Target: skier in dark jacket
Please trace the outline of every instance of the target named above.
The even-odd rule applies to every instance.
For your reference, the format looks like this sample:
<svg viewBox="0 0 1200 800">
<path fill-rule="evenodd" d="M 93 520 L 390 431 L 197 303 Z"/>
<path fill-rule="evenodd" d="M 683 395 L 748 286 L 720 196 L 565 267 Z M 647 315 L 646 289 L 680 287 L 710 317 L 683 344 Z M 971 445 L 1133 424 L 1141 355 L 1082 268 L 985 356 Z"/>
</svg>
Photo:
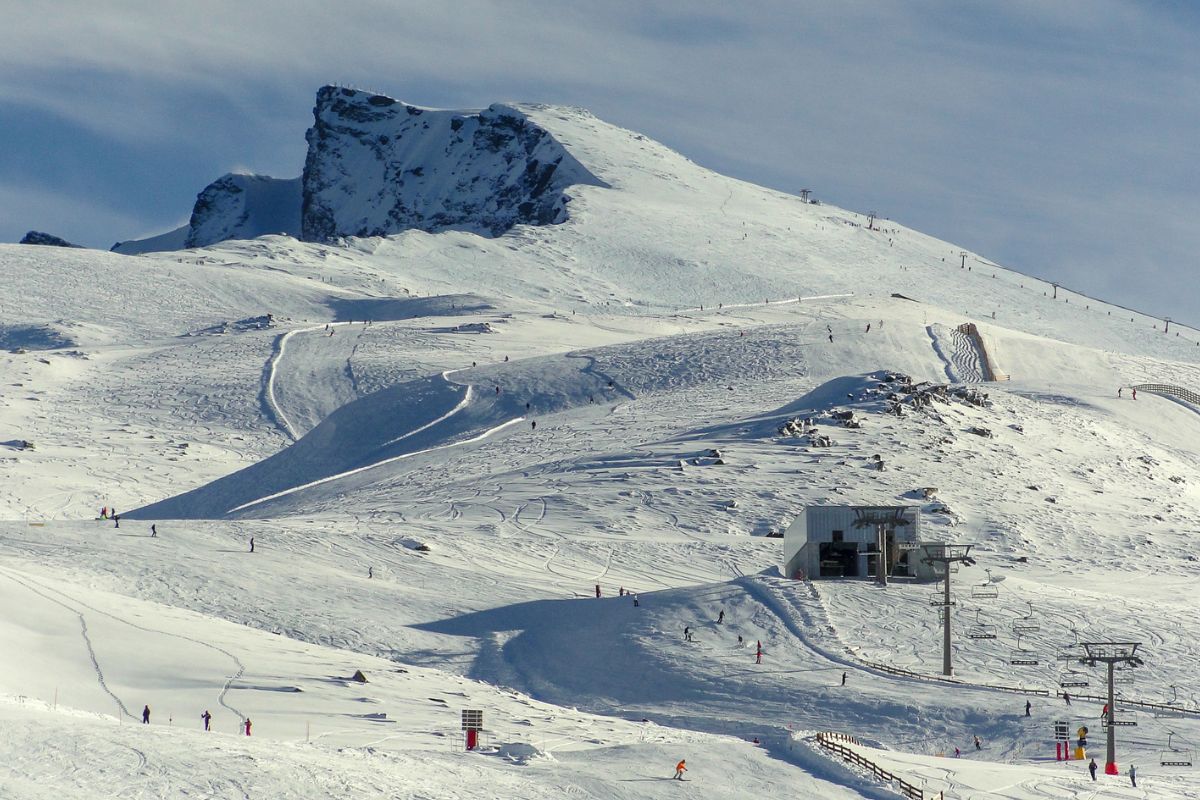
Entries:
<svg viewBox="0 0 1200 800">
<path fill-rule="evenodd" d="M 151 713 L 147 703 L 144 707 L 142 714 L 142 720 L 143 724 L 149 724 Z"/>
<path fill-rule="evenodd" d="M 207 710 L 200 716 L 203 721 L 204 731 L 210 731 L 210 725 L 212 714 Z"/>
</svg>

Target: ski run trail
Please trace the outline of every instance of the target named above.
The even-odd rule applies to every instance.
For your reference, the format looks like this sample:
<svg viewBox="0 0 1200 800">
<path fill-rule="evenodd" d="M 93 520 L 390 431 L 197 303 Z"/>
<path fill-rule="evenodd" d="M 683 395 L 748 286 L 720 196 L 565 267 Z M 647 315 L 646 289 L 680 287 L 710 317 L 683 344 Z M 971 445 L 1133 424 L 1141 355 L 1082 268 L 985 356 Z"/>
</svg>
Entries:
<svg viewBox="0 0 1200 800">
<path fill-rule="evenodd" d="M 733 181 L 576 109 L 526 108 L 606 185 L 570 187 L 569 219 L 555 226 L 519 226 L 491 239 L 460 230 L 314 245 L 279 236 L 141 256 L 1 244 L 0 452 L 0 798 L 652 798 L 897 798 L 896 789 L 816 744 L 817 732 L 838 732 L 845 749 L 917 787 L 923 798 L 1196 798 L 1200 775 L 1188 762 L 1200 738 L 1200 618 L 1195 543 L 1200 531 L 1200 418 L 1191 404 L 1126 388 L 1150 382 L 1200 390 L 1200 332 L 1063 290 L 984 261 L 905 227 Z M 937 583 L 798 580 L 783 574 L 782 531 L 809 505 L 921 505 L 926 538 L 972 545 L 976 564 L 951 574 L 954 676 L 943 677 Z M 1102 672 L 1065 657 L 1089 641 L 1137 641 L 1145 664 L 1118 674 L 1118 764 L 1139 774 L 1089 778 L 1084 761 L 1055 761 L 1054 722 L 1090 727 L 1089 752 L 1103 764 Z M 898 374 L 948 390 L 948 398 L 888 413 Z M 974 323 L 1012 380 L 993 383 L 963 323 Z M 481 747 L 465 751 L 462 711 L 483 711 Z M 823 438 L 789 432 L 789 420 L 811 420 Z M 670 780 L 685 757 L 688 782 Z"/>
</svg>

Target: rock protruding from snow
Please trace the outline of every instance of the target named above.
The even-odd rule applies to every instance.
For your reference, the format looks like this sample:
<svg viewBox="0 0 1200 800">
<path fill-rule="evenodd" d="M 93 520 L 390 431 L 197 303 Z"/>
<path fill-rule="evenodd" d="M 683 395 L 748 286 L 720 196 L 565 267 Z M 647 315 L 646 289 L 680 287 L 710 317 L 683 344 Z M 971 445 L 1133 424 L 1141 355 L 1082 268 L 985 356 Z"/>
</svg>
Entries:
<svg viewBox="0 0 1200 800">
<path fill-rule="evenodd" d="M 66 240 L 48 233 L 33 230 L 29 230 L 20 241 L 19 244 L 61 247 L 72 248 L 82 248 L 82 246 L 72 243 Z"/>
<path fill-rule="evenodd" d="M 279 179 L 261 175 L 227 174 L 208 185 L 198 196 L 192 211 L 185 248 L 201 247 L 230 239 L 250 239 L 269 234 L 300 236 L 301 178 Z"/>
<path fill-rule="evenodd" d="M 495 104 L 477 113 L 420 109 L 385 96 L 327 85 L 318 91 L 313 124 L 306 135 L 309 146 L 303 177 L 302 239 L 320 242 L 347 236 L 380 236 L 415 229 L 432 232 L 456 228 L 494 237 L 519 224 L 551 225 L 567 219 L 565 188 L 573 184 L 605 185 L 585 168 L 548 132 L 515 107 Z"/>
</svg>

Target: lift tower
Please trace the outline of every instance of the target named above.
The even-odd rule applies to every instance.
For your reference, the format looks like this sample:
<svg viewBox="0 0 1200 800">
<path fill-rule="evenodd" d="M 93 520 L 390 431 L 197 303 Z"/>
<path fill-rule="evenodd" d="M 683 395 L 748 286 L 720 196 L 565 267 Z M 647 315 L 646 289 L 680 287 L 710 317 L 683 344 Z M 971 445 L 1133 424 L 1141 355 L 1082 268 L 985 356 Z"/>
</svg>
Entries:
<svg viewBox="0 0 1200 800">
<path fill-rule="evenodd" d="M 922 560 L 926 564 L 940 563 L 944 565 L 944 599 L 941 605 L 943 626 L 943 676 L 953 676 L 952 665 L 951 634 L 951 580 L 952 564 L 961 563 L 972 567 L 976 562 L 969 554 L 973 544 L 960 544 L 938 543 L 923 545 L 926 555 Z"/>
<path fill-rule="evenodd" d="M 1113 775 L 1119 774 L 1115 756 L 1115 727 L 1120 724 L 1136 724 L 1131 721 L 1116 721 L 1115 709 L 1114 671 L 1117 664 L 1122 664 L 1128 667 L 1139 667 L 1144 665 L 1143 659 L 1135 653 L 1141 643 L 1125 642 L 1081 642 L 1080 646 L 1085 650 L 1079 662 L 1093 667 L 1101 663 L 1107 664 L 1108 709 L 1107 718 L 1107 748 L 1105 770 L 1106 774 Z"/>
</svg>

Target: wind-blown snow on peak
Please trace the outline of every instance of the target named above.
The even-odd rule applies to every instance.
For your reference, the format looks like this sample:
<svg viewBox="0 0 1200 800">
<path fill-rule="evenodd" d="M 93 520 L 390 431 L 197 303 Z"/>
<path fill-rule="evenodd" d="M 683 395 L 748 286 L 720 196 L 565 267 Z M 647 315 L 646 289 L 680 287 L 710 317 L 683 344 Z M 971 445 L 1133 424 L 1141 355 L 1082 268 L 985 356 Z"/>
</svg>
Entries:
<svg viewBox="0 0 1200 800">
<path fill-rule="evenodd" d="M 408 105 L 388 97 L 350 89 L 326 86 L 318 92 L 313 125 L 306 134 L 309 147 L 303 178 L 302 239 L 322 242 L 343 236 L 378 236 L 416 229 L 431 232 L 457 228 L 495 237 L 517 224 L 552 224 L 566 220 L 566 188 L 573 184 L 605 185 L 574 158 L 549 132 L 516 107 L 496 104 L 477 112 L 430 110 Z"/>
</svg>

